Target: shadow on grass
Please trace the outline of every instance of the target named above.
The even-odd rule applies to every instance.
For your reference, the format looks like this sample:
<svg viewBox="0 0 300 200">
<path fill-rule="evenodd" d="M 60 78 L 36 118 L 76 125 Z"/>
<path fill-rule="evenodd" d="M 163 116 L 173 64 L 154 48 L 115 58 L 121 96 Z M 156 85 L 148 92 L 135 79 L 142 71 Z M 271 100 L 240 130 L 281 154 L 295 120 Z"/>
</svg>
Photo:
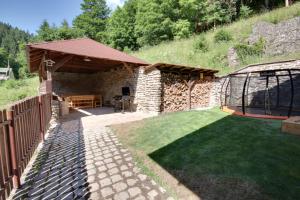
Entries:
<svg viewBox="0 0 300 200">
<path fill-rule="evenodd" d="M 85 143 L 82 128 L 82 124 L 80 118 L 76 120 L 72 119 L 68 120 L 64 120 L 57 130 L 46 139 L 34 162 L 32 167 L 26 176 L 25 180 L 20 189 L 18 189 L 12 198 L 15 199 L 86 199 L 90 197 L 89 186 L 87 179 L 87 174 L 85 152 Z"/>
<path fill-rule="evenodd" d="M 149 154 L 150 158 L 165 169 L 179 181 L 196 194 L 203 199 L 283 199 L 287 200 L 298 199 L 300 195 L 300 137 L 284 134 L 280 132 L 280 122 L 276 121 L 251 119 L 233 116 L 228 116 L 189 134 Z"/>
</svg>

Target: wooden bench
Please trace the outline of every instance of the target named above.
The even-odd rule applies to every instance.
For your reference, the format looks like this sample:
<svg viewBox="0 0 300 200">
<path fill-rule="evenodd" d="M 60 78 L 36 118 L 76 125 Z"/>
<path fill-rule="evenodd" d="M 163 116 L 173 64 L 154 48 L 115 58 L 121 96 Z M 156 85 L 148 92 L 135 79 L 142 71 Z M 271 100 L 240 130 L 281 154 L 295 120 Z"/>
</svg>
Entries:
<svg viewBox="0 0 300 200">
<path fill-rule="evenodd" d="M 102 107 L 102 96 L 100 95 L 78 95 L 74 96 L 70 96 L 66 98 L 69 103 L 69 107 L 74 108 L 89 108 Z"/>
</svg>

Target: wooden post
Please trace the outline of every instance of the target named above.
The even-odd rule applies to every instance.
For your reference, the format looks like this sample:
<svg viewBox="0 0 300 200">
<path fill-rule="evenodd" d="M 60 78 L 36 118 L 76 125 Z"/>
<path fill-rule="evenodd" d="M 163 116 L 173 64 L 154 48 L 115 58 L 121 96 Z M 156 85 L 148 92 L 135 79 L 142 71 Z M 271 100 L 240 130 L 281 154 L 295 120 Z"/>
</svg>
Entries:
<svg viewBox="0 0 300 200">
<path fill-rule="evenodd" d="M 13 185 L 15 189 L 19 188 L 21 184 L 20 185 L 20 180 L 19 169 L 17 160 L 15 135 L 15 124 L 14 115 L 14 111 L 11 107 L 10 109 L 7 113 L 7 118 L 9 122 L 9 144 L 10 150 L 11 162 L 13 177 Z"/>
<path fill-rule="evenodd" d="M 39 96 L 38 103 L 39 101 L 39 116 L 40 128 L 40 132 L 42 141 L 44 141 L 44 126 L 43 122 L 44 124 L 43 113 L 43 107 L 42 96 Z"/>
<path fill-rule="evenodd" d="M 187 104 L 188 110 L 191 110 L 191 92 L 193 87 L 195 83 L 195 80 L 189 80 L 188 83 L 185 79 L 184 81 L 185 83 L 188 87 L 188 97 L 187 101 L 188 99 Z"/>
</svg>

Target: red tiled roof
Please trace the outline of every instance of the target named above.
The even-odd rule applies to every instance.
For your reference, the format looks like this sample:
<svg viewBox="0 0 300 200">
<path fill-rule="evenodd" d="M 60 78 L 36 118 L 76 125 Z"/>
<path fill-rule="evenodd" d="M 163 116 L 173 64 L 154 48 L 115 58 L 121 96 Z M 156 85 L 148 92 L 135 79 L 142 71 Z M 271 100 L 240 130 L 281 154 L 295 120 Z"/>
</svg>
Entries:
<svg viewBox="0 0 300 200">
<path fill-rule="evenodd" d="M 149 64 L 142 60 L 112 48 L 104 45 L 95 41 L 91 39 L 85 38 L 79 38 L 81 39 L 76 39 L 56 41 L 39 43 L 32 44 L 28 44 L 29 49 L 38 49 L 52 51 L 81 56 L 85 56 L 93 58 L 109 60 L 117 61 L 136 64 L 147 65 Z"/>
</svg>

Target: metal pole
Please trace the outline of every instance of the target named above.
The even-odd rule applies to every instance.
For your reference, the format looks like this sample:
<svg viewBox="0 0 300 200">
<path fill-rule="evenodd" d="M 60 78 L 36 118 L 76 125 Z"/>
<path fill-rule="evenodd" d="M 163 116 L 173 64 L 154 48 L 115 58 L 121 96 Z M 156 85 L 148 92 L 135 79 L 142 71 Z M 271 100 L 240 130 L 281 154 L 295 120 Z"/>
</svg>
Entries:
<svg viewBox="0 0 300 200">
<path fill-rule="evenodd" d="M 268 94 L 268 99 L 269 97 L 269 87 L 268 89 L 269 85 L 269 76 L 266 76 L 266 83 L 265 98 L 264 104 L 265 110 L 265 114 L 267 114 L 267 110 L 266 106 L 267 108 L 266 101 L 266 93 L 268 93 L 267 96 Z"/>
<path fill-rule="evenodd" d="M 15 126 L 14 111 L 11 107 L 10 109 L 7 113 L 7 118 L 9 122 L 9 138 L 11 162 L 12 166 L 13 180 L 13 185 L 15 189 L 19 188 L 21 184 L 20 183 L 19 166 L 18 168 L 17 156 L 16 152 L 17 152 L 16 148 L 15 131 Z"/>
<path fill-rule="evenodd" d="M 294 88 L 293 79 L 291 73 L 291 71 L 289 70 L 287 70 L 290 78 L 291 90 L 291 98 L 288 114 L 288 116 L 289 118 L 292 112 L 293 107 L 294 95 Z"/>
<path fill-rule="evenodd" d="M 243 87 L 242 100 L 242 107 L 243 113 L 245 116 L 245 93 L 246 89 L 247 81 L 249 77 L 249 73 L 247 73 L 246 79 L 245 79 Z"/>
<path fill-rule="evenodd" d="M 276 76 L 277 86 L 277 97 L 276 106 L 278 109 L 279 105 L 280 91 L 279 81 L 279 77 L 277 76 Z"/>
</svg>

